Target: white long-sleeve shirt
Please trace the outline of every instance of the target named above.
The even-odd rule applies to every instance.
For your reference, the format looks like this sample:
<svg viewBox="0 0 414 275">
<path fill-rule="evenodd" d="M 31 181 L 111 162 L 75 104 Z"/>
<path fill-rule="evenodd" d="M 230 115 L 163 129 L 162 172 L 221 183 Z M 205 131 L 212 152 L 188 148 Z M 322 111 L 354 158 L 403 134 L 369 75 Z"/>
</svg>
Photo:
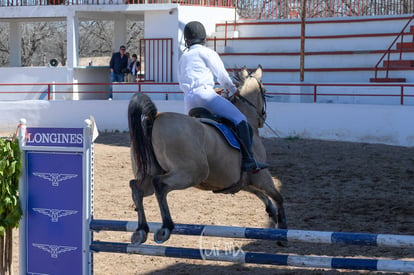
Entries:
<svg viewBox="0 0 414 275">
<path fill-rule="evenodd" d="M 204 86 L 209 86 L 214 87 L 215 84 L 214 77 L 215 76 L 218 82 L 226 89 L 232 93 L 235 93 L 237 89 L 229 76 L 219 55 L 214 51 L 199 44 L 195 44 L 190 47 L 188 51 L 184 53 L 180 59 L 178 67 L 178 80 L 180 85 L 180 89 L 185 93 L 191 90 Z"/>
<path fill-rule="evenodd" d="M 246 121 L 246 117 L 229 101 L 215 92 L 214 87 L 215 83 L 214 76 L 220 84 L 232 94 L 236 92 L 237 90 L 226 70 L 222 61 L 216 52 L 199 44 L 194 44 L 188 51 L 184 53 L 180 59 L 178 69 L 178 77 L 180 88 L 184 93 L 184 103 L 186 111 L 189 112 L 192 108 L 203 107 L 213 113 L 231 120 L 236 125 L 242 121 Z"/>
</svg>

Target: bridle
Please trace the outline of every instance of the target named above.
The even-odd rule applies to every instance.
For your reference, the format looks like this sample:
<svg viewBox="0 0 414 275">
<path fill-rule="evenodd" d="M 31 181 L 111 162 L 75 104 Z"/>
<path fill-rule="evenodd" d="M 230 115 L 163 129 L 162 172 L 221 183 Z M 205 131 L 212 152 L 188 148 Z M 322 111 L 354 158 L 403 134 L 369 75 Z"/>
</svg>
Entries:
<svg viewBox="0 0 414 275">
<path fill-rule="evenodd" d="M 260 118 L 262 122 L 264 122 L 266 118 L 266 100 L 265 89 L 261 81 L 254 76 L 250 75 L 249 76 L 249 77 L 254 78 L 257 82 L 259 86 L 260 90 L 260 94 L 263 102 L 263 105 L 261 111 L 259 111 L 257 110 L 257 106 L 250 101 L 248 99 L 241 95 L 239 91 L 235 94 L 235 97 L 239 98 L 240 100 L 251 108 L 254 108 L 254 111 L 259 118 Z"/>
</svg>

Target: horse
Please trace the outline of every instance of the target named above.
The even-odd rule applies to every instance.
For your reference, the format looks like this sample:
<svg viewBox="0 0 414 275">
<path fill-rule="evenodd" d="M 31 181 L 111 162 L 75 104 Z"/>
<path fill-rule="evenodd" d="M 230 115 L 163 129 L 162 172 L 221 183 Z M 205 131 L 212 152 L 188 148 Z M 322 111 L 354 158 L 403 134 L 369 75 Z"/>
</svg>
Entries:
<svg viewBox="0 0 414 275">
<path fill-rule="evenodd" d="M 275 186 L 271 175 L 267 168 L 255 173 L 241 171 L 241 152 L 230 146 L 221 133 L 210 125 L 201 122 L 202 119 L 183 114 L 170 112 L 158 113 L 155 105 L 147 94 L 137 93 L 130 100 L 128 108 L 128 120 L 131 143 L 131 160 L 135 178 L 130 181 L 132 196 L 138 216 L 138 226 L 131 238 L 132 244 L 140 244 L 146 241 L 149 230 L 143 204 L 143 198 L 155 194 L 159 205 L 162 219 L 162 227 L 154 232 L 154 241 L 159 244 L 168 240 L 174 227 L 167 201 L 167 194 L 173 190 L 181 190 L 191 187 L 225 193 L 233 193 L 243 190 L 254 194 L 264 202 L 266 211 L 273 222 L 281 229 L 287 228 L 282 196 Z M 254 72 L 249 73 L 244 66 L 237 75 L 238 85 L 238 93 L 232 97 L 232 103 L 246 116 L 253 131 L 253 143 L 252 150 L 257 160 L 262 162 L 266 162 L 266 152 L 258 131 L 264 124 L 266 117 L 266 108 L 265 91 L 261 82 L 262 70 L 260 64 Z"/>
</svg>

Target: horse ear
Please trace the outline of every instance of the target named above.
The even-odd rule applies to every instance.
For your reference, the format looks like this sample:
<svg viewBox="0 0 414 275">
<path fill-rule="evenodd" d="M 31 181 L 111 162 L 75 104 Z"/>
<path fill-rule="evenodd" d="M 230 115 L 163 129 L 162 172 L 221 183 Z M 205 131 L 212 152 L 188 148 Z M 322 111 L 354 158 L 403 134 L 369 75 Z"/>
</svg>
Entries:
<svg viewBox="0 0 414 275">
<path fill-rule="evenodd" d="M 245 80 L 247 77 L 249 73 L 248 72 L 246 66 L 243 66 L 241 69 L 240 74 L 239 72 L 239 76 L 241 80 Z"/>
<path fill-rule="evenodd" d="M 254 71 L 251 75 L 259 80 L 261 80 L 263 71 L 262 72 L 262 68 L 260 64 L 259 64 L 256 70 L 257 71 Z"/>
</svg>

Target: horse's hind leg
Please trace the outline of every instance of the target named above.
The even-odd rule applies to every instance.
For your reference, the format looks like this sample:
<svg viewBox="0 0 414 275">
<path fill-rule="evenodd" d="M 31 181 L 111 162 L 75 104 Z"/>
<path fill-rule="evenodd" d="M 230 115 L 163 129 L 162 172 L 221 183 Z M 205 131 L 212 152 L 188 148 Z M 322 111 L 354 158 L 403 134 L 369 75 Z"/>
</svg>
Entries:
<svg viewBox="0 0 414 275">
<path fill-rule="evenodd" d="M 257 196 L 264 202 L 266 206 L 266 210 L 269 214 L 269 215 L 276 224 L 277 222 L 277 227 L 281 229 L 287 229 L 286 217 L 283 204 L 283 198 L 279 192 L 276 188 L 273 182 L 272 178 L 269 174 L 264 177 L 260 177 L 258 174 L 254 180 L 252 186 L 248 186 L 245 190 L 253 193 Z M 276 203 L 277 211 L 275 208 L 268 196 Z M 262 170 L 262 175 L 267 172 L 266 170 Z"/>
<path fill-rule="evenodd" d="M 154 241 L 158 243 L 162 243 L 168 240 L 172 231 L 174 227 L 174 224 L 172 220 L 167 201 L 167 193 L 168 193 L 166 185 L 160 181 L 160 177 L 157 176 L 153 178 L 153 183 L 157 200 L 160 208 L 162 219 L 162 228 L 157 230 L 154 234 Z"/>
<path fill-rule="evenodd" d="M 147 240 L 147 236 L 149 231 L 149 227 L 146 218 L 144 210 L 143 203 L 144 191 L 139 188 L 138 185 L 137 180 L 134 179 L 130 181 L 130 185 L 132 192 L 132 196 L 134 203 L 136 207 L 135 210 L 137 211 L 138 219 L 138 226 L 136 230 L 131 237 L 131 242 L 134 244 L 139 244 L 143 243 Z"/>
<path fill-rule="evenodd" d="M 266 211 L 273 222 L 277 223 L 277 218 L 278 212 L 276 208 L 270 199 L 264 194 L 260 191 L 249 186 L 248 187 L 244 189 L 244 190 L 254 194 L 265 204 L 266 210 Z"/>
<path fill-rule="evenodd" d="M 266 195 L 260 191 L 254 188 L 254 187 L 249 186 L 243 189 L 256 195 L 259 199 L 263 201 L 266 207 L 266 211 L 271 219 L 273 223 L 277 223 L 278 224 L 278 228 L 285 229 L 286 229 L 286 225 L 284 228 L 283 225 L 279 225 L 279 220 L 282 219 L 280 212 L 274 205 L 274 204 L 270 198 Z M 286 246 L 286 242 L 284 241 L 278 241 L 277 244 L 281 246 Z M 283 216 L 284 212 L 282 207 Z"/>
<path fill-rule="evenodd" d="M 172 172 L 169 172 L 158 176 L 154 176 L 153 183 L 156 195 L 160 209 L 162 218 L 162 228 L 158 230 L 154 233 L 154 242 L 161 243 L 169 239 L 171 233 L 174 228 L 174 224 L 171 217 L 169 207 L 167 201 L 167 194 L 173 190 L 182 190 L 192 186 L 196 183 L 200 183 L 207 177 L 208 171 L 208 165 L 200 166 L 206 163 L 198 162 L 196 167 L 188 165 L 184 168 L 176 169 Z"/>
</svg>

